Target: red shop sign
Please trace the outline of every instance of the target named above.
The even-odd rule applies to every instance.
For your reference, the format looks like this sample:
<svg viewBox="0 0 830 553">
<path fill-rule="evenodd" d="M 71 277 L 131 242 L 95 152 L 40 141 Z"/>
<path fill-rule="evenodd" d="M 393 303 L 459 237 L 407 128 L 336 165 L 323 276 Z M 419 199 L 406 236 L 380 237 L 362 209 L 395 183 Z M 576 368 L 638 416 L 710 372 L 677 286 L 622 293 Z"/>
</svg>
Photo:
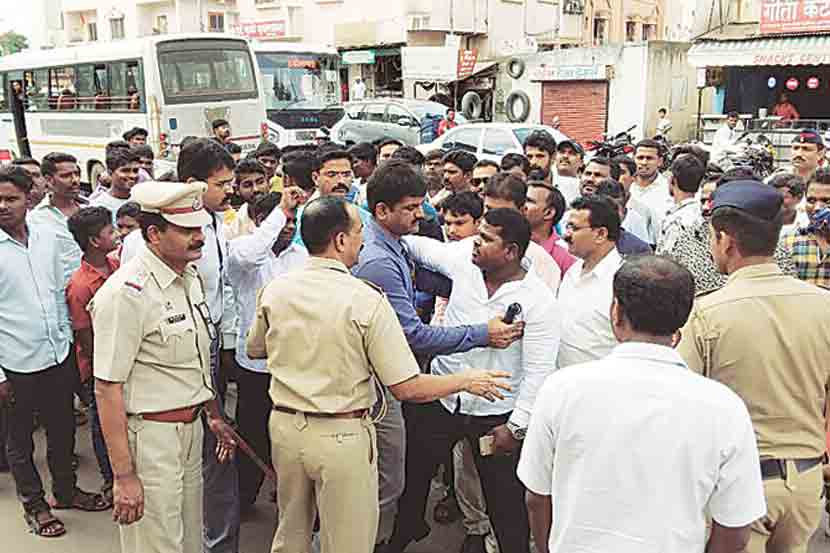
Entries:
<svg viewBox="0 0 830 553">
<path fill-rule="evenodd" d="M 761 19 L 760 28 L 761 34 L 830 31 L 830 3 L 826 0 L 761 0 Z"/>
<path fill-rule="evenodd" d="M 807 82 L 807 88 L 812 89 L 818 89 L 820 85 L 820 81 L 818 77 L 810 77 Z"/>
<path fill-rule="evenodd" d="M 791 91 L 793 91 L 797 89 L 799 85 L 799 80 L 795 78 L 791 78 L 786 81 L 786 88 L 790 90 Z"/>
</svg>

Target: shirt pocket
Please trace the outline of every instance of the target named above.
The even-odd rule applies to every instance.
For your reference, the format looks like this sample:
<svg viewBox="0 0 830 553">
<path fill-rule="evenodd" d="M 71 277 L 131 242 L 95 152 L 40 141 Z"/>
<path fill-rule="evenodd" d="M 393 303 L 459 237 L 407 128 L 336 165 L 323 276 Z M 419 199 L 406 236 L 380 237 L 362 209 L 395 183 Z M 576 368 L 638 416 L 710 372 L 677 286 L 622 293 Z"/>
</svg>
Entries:
<svg viewBox="0 0 830 553">
<path fill-rule="evenodd" d="M 189 317 L 181 321 L 172 324 L 165 321 L 160 322 L 159 330 L 161 337 L 166 349 L 169 353 L 169 359 L 172 364 L 188 364 L 199 358 L 199 354 L 196 339 L 196 329 L 194 323 Z"/>
</svg>

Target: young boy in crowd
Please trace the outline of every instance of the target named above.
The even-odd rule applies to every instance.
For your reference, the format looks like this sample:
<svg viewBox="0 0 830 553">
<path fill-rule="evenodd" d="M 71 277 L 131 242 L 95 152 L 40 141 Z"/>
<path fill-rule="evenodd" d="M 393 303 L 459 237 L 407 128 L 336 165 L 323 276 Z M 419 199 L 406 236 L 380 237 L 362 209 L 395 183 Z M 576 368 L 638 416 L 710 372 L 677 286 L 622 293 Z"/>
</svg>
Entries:
<svg viewBox="0 0 830 553">
<path fill-rule="evenodd" d="M 72 274 L 66 289 L 66 297 L 74 333 L 78 367 L 82 386 L 93 388 L 93 369 L 92 365 L 93 353 L 93 335 L 91 319 L 87 306 L 101 286 L 119 267 L 117 258 L 107 255 L 118 247 L 120 243 L 119 233 L 112 223 L 112 214 L 106 207 L 85 207 L 69 218 L 68 223 L 69 230 L 83 252 L 80 268 Z M 94 393 L 90 392 L 91 434 L 93 446 L 103 481 L 102 492 L 108 504 L 112 505 L 113 476 L 102 432 Z"/>
</svg>

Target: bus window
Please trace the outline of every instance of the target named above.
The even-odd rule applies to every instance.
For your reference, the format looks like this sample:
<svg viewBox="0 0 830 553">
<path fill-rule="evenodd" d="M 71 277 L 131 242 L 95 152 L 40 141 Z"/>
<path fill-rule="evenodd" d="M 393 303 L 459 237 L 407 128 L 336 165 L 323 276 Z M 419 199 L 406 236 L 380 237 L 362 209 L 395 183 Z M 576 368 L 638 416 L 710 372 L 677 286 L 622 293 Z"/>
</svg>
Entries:
<svg viewBox="0 0 830 553">
<path fill-rule="evenodd" d="M 88 64 L 77 67 L 77 80 L 76 80 L 79 108 L 83 110 L 104 110 L 109 109 L 109 87 L 107 81 L 107 66 L 104 64 Z"/>
<path fill-rule="evenodd" d="M 7 112 L 9 109 L 9 105 L 7 101 L 6 102 L 6 97 L 9 93 L 7 87 L 9 84 L 5 74 L 0 74 L 0 112 Z"/>
<path fill-rule="evenodd" d="M 178 104 L 219 100 L 257 98 L 256 82 L 251 57 L 247 50 L 223 50 L 218 48 L 183 51 L 159 51 L 159 60 L 161 78 L 165 99 L 168 104 Z"/>
<path fill-rule="evenodd" d="M 45 68 L 32 71 L 27 71 L 24 78 L 26 82 L 25 88 L 26 104 L 27 110 L 35 111 L 49 109 L 49 90 L 48 86 L 49 80 L 49 71 Z"/>
<path fill-rule="evenodd" d="M 49 102 L 50 108 L 60 110 L 75 110 L 78 106 L 75 79 L 75 67 L 58 67 L 49 70 L 50 79 L 49 84 Z"/>
<path fill-rule="evenodd" d="M 143 77 L 140 65 L 137 60 L 121 62 L 110 63 L 110 92 L 112 99 L 112 109 L 122 111 L 141 111 L 144 106 L 143 95 Z"/>
</svg>

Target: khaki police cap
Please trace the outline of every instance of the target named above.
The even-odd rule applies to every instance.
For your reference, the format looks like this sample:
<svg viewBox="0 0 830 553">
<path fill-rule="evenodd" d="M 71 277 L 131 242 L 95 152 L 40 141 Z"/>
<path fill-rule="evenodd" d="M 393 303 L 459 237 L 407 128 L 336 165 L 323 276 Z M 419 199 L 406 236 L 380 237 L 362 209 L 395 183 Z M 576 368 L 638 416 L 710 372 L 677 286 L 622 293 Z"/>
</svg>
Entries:
<svg viewBox="0 0 830 553">
<path fill-rule="evenodd" d="M 207 183 L 195 181 L 185 183 L 145 181 L 135 185 L 131 191 L 131 199 L 139 204 L 142 211 L 161 215 L 164 219 L 173 224 L 181 227 L 198 228 L 209 224 L 211 220 L 209 215 L 203 208 L 202 195 L 207 191 Z"/>
</svg>

